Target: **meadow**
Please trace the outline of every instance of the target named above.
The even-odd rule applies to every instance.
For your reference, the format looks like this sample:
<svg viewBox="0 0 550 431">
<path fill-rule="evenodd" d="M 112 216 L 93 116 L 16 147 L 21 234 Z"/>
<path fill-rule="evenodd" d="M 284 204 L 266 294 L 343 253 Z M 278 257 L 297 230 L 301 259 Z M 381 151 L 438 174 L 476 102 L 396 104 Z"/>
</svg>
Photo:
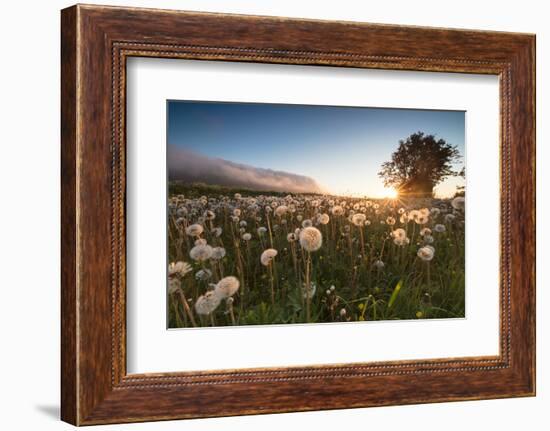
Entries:
<svg viewBox="0 0 550 431">
<path fill-rule="evenodd" d="M 292 194 L 233 189 L 217 186 L 171 182 L 169 186 L 168 209 L 168 311 L 170 328 L 214 326 L 341 322 L 407 319 L 456 318 L 465 316 L 465 249 L 464 198 L 442 199 L 397 197 L 392 199 L 376 199 L 310 194 Z"/>
</svg>

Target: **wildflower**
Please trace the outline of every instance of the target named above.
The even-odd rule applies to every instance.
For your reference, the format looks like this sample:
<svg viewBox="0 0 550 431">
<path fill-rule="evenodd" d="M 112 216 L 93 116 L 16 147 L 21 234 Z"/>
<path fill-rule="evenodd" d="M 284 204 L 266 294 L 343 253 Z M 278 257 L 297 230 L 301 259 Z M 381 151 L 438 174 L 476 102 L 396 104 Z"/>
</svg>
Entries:
<svg viewBox="0 0 550 431">
<path fill-rule="evenodd" d="M 432 232 L 430 228 L 424 227 L 426 228 L 422 228 L 419 233 L 420 233 L 421 236 L 430 235 L 431 235 Z"/>
<path fill-rule="evenodd" d="M 208 210 L 204 213 L 203 217 L 208 220 L 214 220 L 216 216 L 216 215 L 213 211 L 209 210 Z"/>
<path fill-rule="evenodd" d="M 332 292 L 334 292 L 336 288 L 334 285 L 331 285 L 330 290 Z"/>
<path fill-rule="evenodd" d="M 355 226 L 359 227 L 363 226 L 366 220 L 366 216 L 364 214 L 358 213 L 359 214 L 354 214 L 352 217 L 352 222 Z"/>
<path fill-rule="evenodd" d="M 343 207 L 339 205 L 334 205 L 336 206 L 332 207 L 332 213 L 334 216 L 338 216 L 343 215 L 344 211 Z"/>
<path fill-rule="evenodd" d="M 202 262 L 208 260 L 212 255 L 212 247 L 209 245 L 205 244 L 201 244 L 193 247 L 190 251 L 190 256 L 193 260 Z"/>
<path fill-rule="evenodd" d="M 240 284 L 239 280 L 233 276 L 228 276 L 223 278 L 216 284 L 215 291 L 221 298 L 227 298 L 232 296 L 236 293 L 239 288 Z"/>
<path fill-rule="evenodd" d="M 307 219 L 302 222 L 302 227 L 304 228 L 311 227 L 313 223 L 312 222 L 310 219 Z"/>
<path fill-rule="evenodd" d="M 192 224 L 186 228 L 186 234 L 189 236 L 195 237 L 199 237 L 203 232 L 203 226 L 199 224 Z"/>
<path fill-rule="evenodd" d="M 245 227 L 247 226 L 247 222 L 245 220 L 241 220 L 243 221 L 240 221 L 239 225 L 241 226 L 239 227 Z"/>
<path fill-rule="evenodd" d="M 434 227 L 434 231 L 440 233 L 442 233 L 446 231 L 446 229 L 445 225 L 441 224 L 436 224 Z"/>
<path fill-rule="evenodd" d="M 425 243 L 426 244 L 430 244 L 434 242 L 434 239 L 432 235 L 425 235 L 423 238 L 423 239 Z"/>
<path fill-rule="evenodd" d="M 192 270 L 192 268 L 190 264 L 186 262 L 182 261 L 179 261 L 175 263 L 173 262 L 169 264 L 168 271 L 169 276 L 173 276 L 178 275 L 182 277 L 184 276 Z"/>
<path fill-rule="evenodd" d="M 329 215 L 325 213 L 318 215 L 318 220 L 320 224 L 325 225 L 329 223 L 330 219 Z"/>
<path fill-rule="evenodd" d="M 205 245 L 207 244 L 207 240 L 202 238 L 197 239 L 194 243 L 196 245 Z"/>
<path fill-rule="evenodd" d="M 219 305 L 222 298 L 213 290 L 211 290 L 202 295 L 198 298 L 195 304 L 195 308 L 196 312 L 200 315 L 207 315 L 213 312 Z"/>
<path fill-rule="evenodd" d="M 206 281 L 210 279 L 212 275 L 212 271 L 209 269 L 205 268 L 200 270 L 195 274 L 195 278 L 200 281 Z"/>
<path fill-rule="evenodd" d="M 403 239 L 407 237 L 406 231 L 402 228 L 398 228 L 394 230 L 393 230 L 391 234 L 394 239 Z"/>
<path fill-rule="evenodd" d="M 394 243 L 399 246 L 404 246 L 409 244 L 410 243 L 410 239 L 407 237 L 403 237 L 401 238 L 394 238 Z"/>
<path fill-rule="evenodd" d="M 211 259 L 216 260 L 221 260 L 226 255 L 226 251 L 225 248 L 221 247 L 214 247 L 212 250 L 212 252 Z"/>
<path fill-rule="evenodd" d="M 454 221 L 456 217 L 454 214 L 446 214 L 445 217 L 445 222 L 450 223 Z"/>
<path fill-rule="evenodd" d="M 242 239 L 245 241 L 250 241 L 252 237 L 250 233 L 245 233 L 242 235 Z"/>
<path fill-rule="evenodd" d="M 168 280 L 168 292 L 169 294 L 173 294 L 177 292 L 181 287 L 181 281 L 176 277 L 170 277 Z"/>
<path fill-rule="evenodd" d="M 263 227 L 259 227 L 257 230 L 257 232 L 259 236 L 263 236 L 267 231 L 267 228 Z"/>
<path fill-rule="evenodd" d="M 417 311 L 416 313 L 416 317 L 420 319 L 421 318 L 425 315 L 424 314 L 422 311 Z"/>
<path fill-rule="evenodd" d="M 300 244 L 306 251 L 310 252 L 319 250 L 322 245 L 322 234 L 317 228 L 313 227 L 307 227 L 300 232 L 299 238 Z"/>
<path fill-rule="evenodd" d="M 240 217 L 241 215 L 241 210 L 239 208 L 235 208 L 233 211 L 233 216 L 236 217 Z"/>
<path fill-rule="evenodd" d="M 424 261 L 428 262 L 432 260 L 434 256 L 434 251 L 433 247 L 424 246 L 419 249 L 417 253 L 418 257 Z"/>
<path fill-rule="evenodd" d="M 240 200 L 242 197 L 243 196 L 239 193 L 236 193 L 235 192 L 234 197 L 236 200 Z"/>
<path fill-rule="evenodd" d="M 386 218 L 386 224 L 391 226 L 395 225 L 396 221 L 396 219 L 394 217 L 390 216 Z"/>
<path fill-rule="evenodd" d="M 260 258 L 262 265 L 267 266 L 269 265 L 278 253 L 275 249 L 270 248 L 265 250 L 264 250 Z"/>
<path fill-rule="evenodd" d="M 455 197 L 452 201 L 451 203 L 452 207 L 456 210 L 464 210 L 465 208 L 465 198 L 463 197 Z"/>
<path fill-rule="evenodd" d="M 340 315 L 340 317 L 344 318 L 347 314 L 347 312 L 345 308 L 342 308 L 339 313 Z"/>
<path fill-rule="evenodd" d="M 288 210 L 288 207 L 284 205 L 280 205 L 282 206 L 278 206 L 275 210 L 274 213 L 277 217 L 281 217 L 285 216 Z"/>
<path fill-rule="evenodd" d="M 296 234 L 294 233 L 289 233 L 287 236 L 287 241 L 290 242 L 295 242 L 298 238 Z"/>
<path fill-rule="evenodd" d="M 429 219 L 429 218 L 427 215 L 421 214 L 415 219 L 416 224 L 422 225 L 428 223 Z"/>
<path fill-rule="evenodd" d="M 385 265 L 383 261 L 379 260 L 376 260 L 373 264 L 374 267 L 379 270 L 383 269 Z"/>
<path fill-rule="evenodd" d="M 212 232 L 215 237 L 220 237 L 223 231 L 221 227 L 217 227 L 213 229 L 212 228 Z"/>
<path fill-rule="evenodd" d="M 424 217 L 429 217 L 430 213 L 430 210 L 427 208 L 423 208 L 419 210 L 420 215 Z"/>
</svg>

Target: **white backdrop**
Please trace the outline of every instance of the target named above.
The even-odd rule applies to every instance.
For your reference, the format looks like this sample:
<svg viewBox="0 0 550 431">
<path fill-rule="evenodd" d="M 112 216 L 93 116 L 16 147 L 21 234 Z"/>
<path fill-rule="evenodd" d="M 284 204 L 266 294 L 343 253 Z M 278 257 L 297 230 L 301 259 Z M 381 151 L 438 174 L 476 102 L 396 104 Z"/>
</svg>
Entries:
<svg viewBox="0 0 550 431">
<path fill-rule="evenodd" d="M 1 285 L 0 312 L 2 342 L 0 395 L 3 408 L 0 418 L 0 427 L 11 430 L 28 429 L 54 430 L 71 428 L 57 420 L 59 405 L 59 70 L 59 9 L 72 4 L 66 1 L 52 0 L 45 2 L 31 0 L 26 2 L 7 2 L 3 5 L 1 26 L 3 62 L 0 68 L 1 140 L 0 174 L 3 206 L 0 215 Z M 441 430 L 489 429 L 510 430 L 525 429 L 544 430 L 550 422 L 549 319 L 550 298 L 542 289 L 550 274 L 542 263 L 550 258 L 546 245 L 550 240 L 550 232 L 542 220 L 550 218 L 549 195 L 543 196 L 541 184 L 550 184 L 550 173 L 542 168 L 550 162 L 550 150 L 542 144 L 550 139 L 548 122 L 539 121 L 537 126 L 539 167 L 538 228 L 538 397 L 532 398 L 287 414 L 101 427 L 97 429 L 192 430 L 266 430 L 312 428 L 318 430 L 365 427 L 382 430 L 404 429 Z M 360 2 L 352 0 L 329 1 L 269 0 L 260 1 L 232 0 L 146 0 L 114 1 L 102 0 L 101 3 L 165 8 L 364 21 L 387 23 L 532 32 L 537 32 L 537 115 L 539 119 L 550 118 L 549 77 L 550 28 L 544 2 L 534 0 L 481 2 L 472 0 L 450 3 L 427 1 Z"/>
<path fill-rule="evenodd" d="M 135 58 L 128 61 L 127 173 L 128 177 L 127 226 L 128 372 L 132 373 L 339 363 L 473 356 L 496 356 L 499 348 L 499 224 L 486 222 L 487 214 L 499 215 L 499 77 L 486 75 L 367 70 L 361 69 L 197 61 L 167 59 Z M 166 162 L 166 103 L 168 99 L 206 100 L 400 108 L 435 109 L 466 111 L 467 204 L 466 209 L 466 317 L 459 319 L 340 323 L 336 324 L 284 325 L 166 330 Z M 345 338 L 363 341 L 349 344 L 345 349 L 334 348 Z"/>
</svg>

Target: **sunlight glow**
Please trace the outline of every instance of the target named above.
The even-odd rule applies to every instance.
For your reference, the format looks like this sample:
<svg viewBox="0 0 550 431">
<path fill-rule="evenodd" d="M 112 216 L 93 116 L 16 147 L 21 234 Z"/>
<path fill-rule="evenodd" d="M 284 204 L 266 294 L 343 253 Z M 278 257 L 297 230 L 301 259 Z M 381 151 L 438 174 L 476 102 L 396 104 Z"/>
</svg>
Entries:
<svg viewBox="0 0 550 431">
<path fill-rule="evenodd" d="M 385 188 L 384 191 L 384 196 L 385 198 L 394 199 L 398 198 L 398 193 L 396 189 L 392 188 Z"/>
</svg>

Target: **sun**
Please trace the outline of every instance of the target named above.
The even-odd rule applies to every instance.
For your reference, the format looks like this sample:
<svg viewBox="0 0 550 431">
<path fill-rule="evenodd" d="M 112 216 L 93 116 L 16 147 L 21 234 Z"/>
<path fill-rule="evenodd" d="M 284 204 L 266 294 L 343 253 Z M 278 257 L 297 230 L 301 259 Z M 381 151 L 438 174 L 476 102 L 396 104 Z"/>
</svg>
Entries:
<svg viewBox="0 0 550 431">
<path fill-rule="evenodd" d="M 396 189 L 392 188 L 385 188 L 384 191 L 384 197 L 390 199 L 394 199 L 398 198 L 398 193 Z"/>
</svg>

